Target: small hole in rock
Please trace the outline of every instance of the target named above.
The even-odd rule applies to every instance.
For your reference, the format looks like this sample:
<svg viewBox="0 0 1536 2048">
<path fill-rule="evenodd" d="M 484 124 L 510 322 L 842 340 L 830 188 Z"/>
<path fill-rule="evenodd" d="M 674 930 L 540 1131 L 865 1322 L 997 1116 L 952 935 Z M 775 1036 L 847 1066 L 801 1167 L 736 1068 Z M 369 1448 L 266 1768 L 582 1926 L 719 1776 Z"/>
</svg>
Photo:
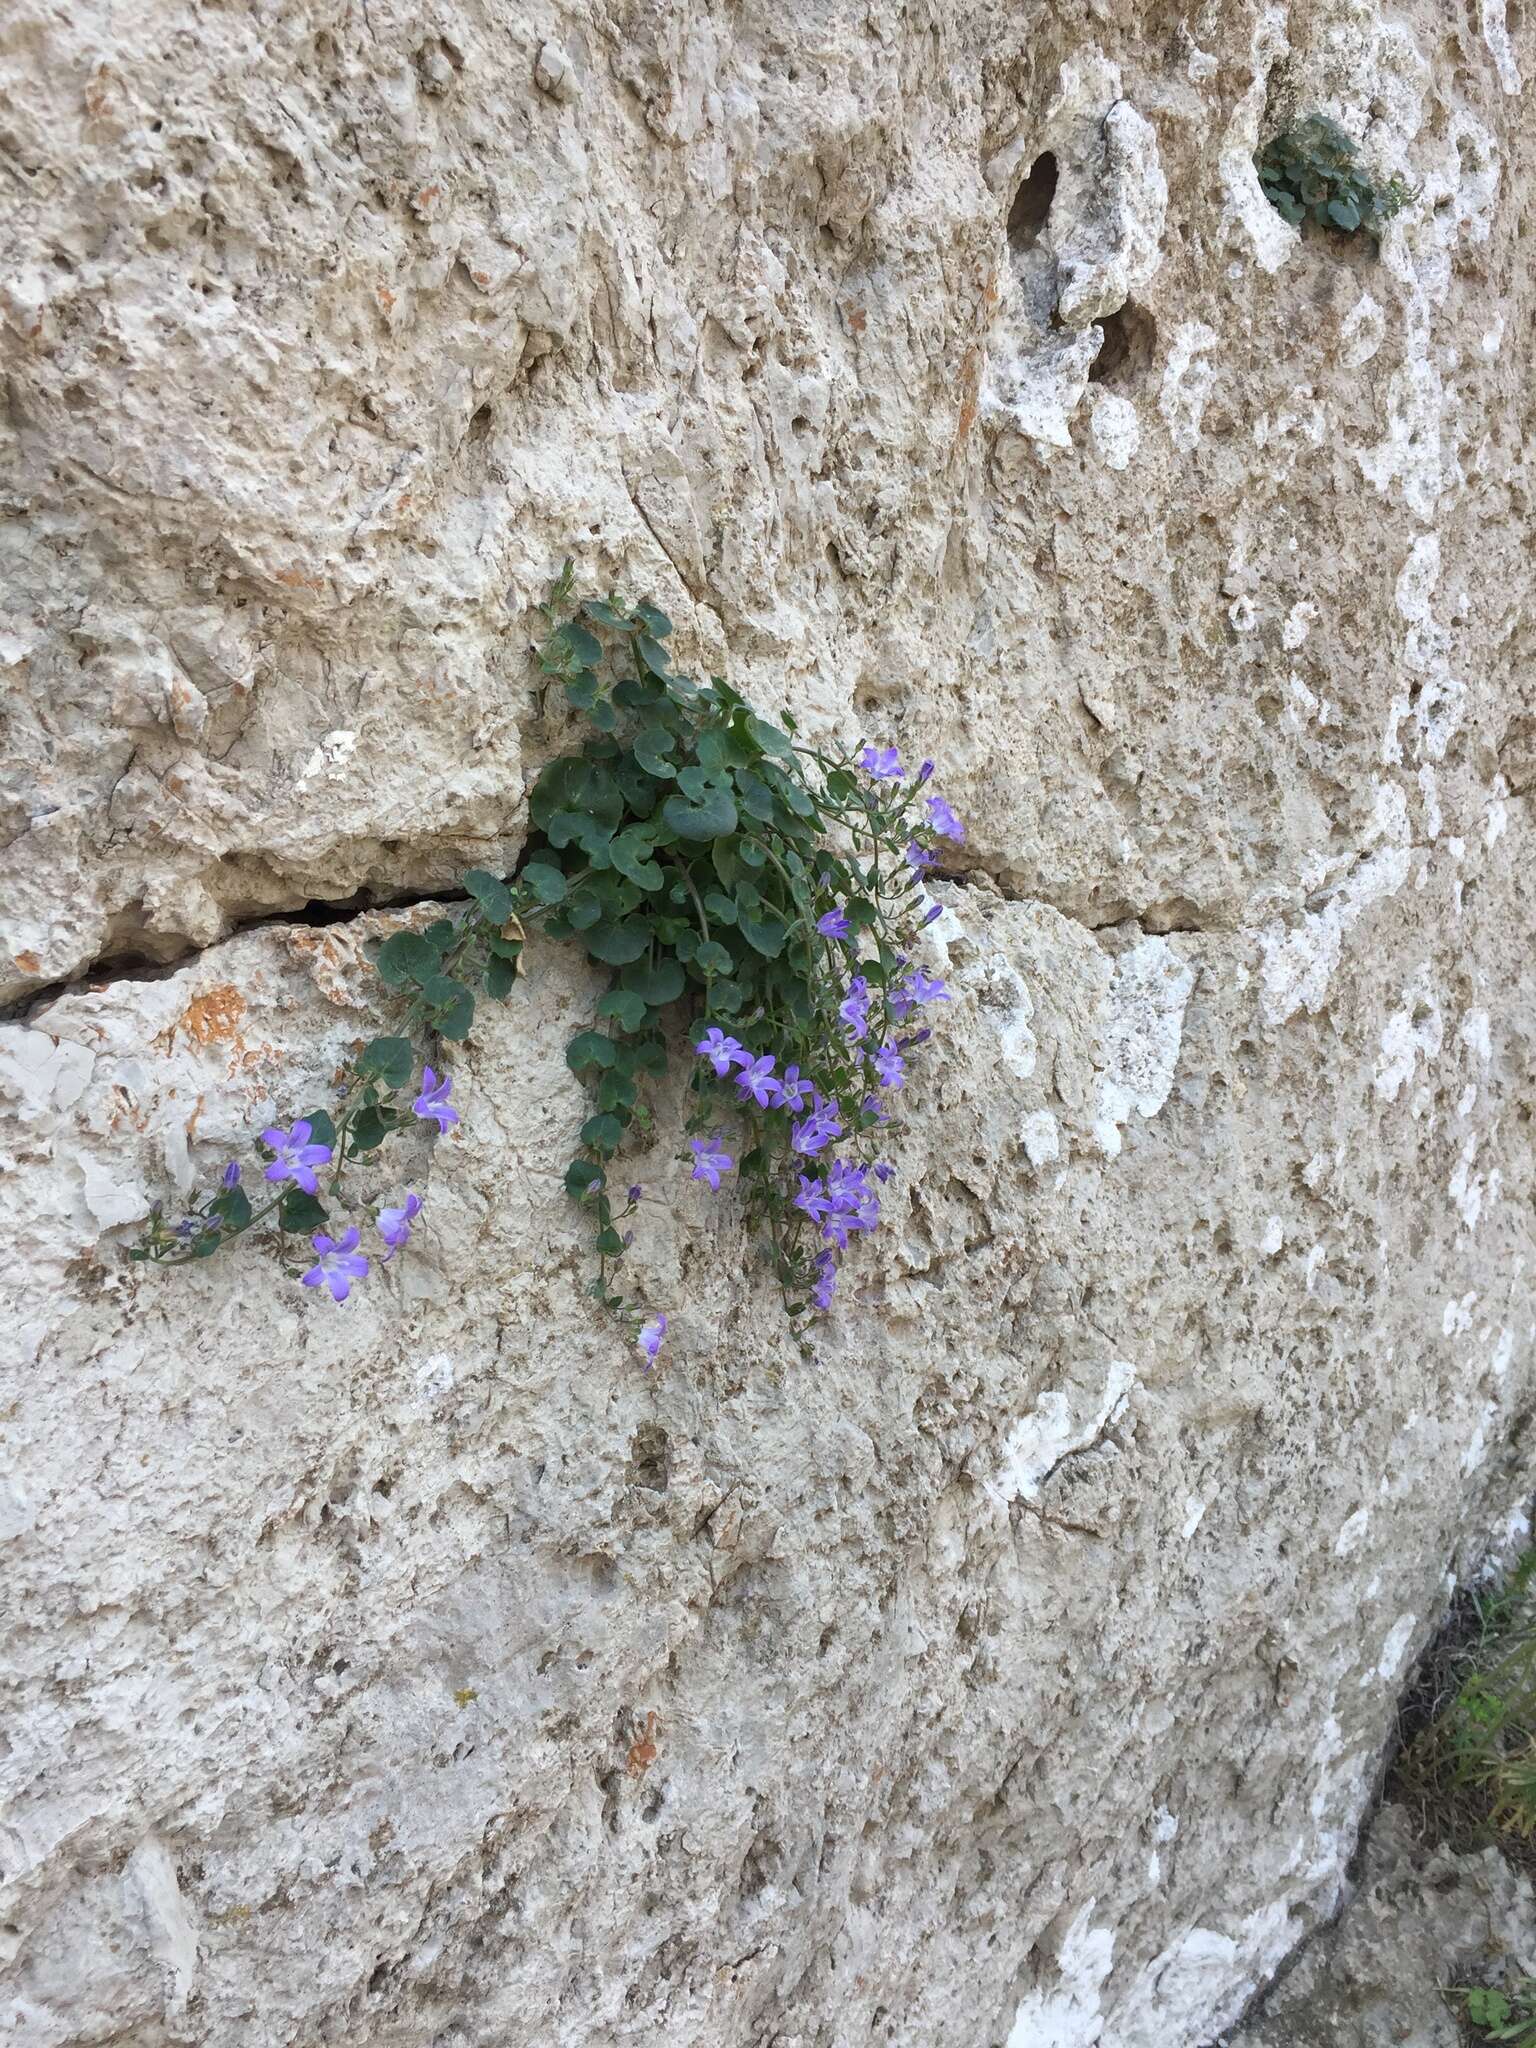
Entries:
<svg viewBox="0 0 1536 2048">
<path fill-rule="evenodd" d="M 1015 195 L 1008 217 L 1007 232 L 1010 245 L 1016 251 L 1026 250 L 1037 242 L 1047 223 L 1058 180 L 1058 164 L 1053 154 L 1047 151 L 1037 159 Z"/>
<path fill-rule="evenodd" d="M 1126 385 L 1139 381 L 1151 368 L 1156 346 L 1156 325 L 1150 314 L 1131 301 L 1101 321 L 1103 341 L 1088 374 L 1090 382 Z"/>
</svg>

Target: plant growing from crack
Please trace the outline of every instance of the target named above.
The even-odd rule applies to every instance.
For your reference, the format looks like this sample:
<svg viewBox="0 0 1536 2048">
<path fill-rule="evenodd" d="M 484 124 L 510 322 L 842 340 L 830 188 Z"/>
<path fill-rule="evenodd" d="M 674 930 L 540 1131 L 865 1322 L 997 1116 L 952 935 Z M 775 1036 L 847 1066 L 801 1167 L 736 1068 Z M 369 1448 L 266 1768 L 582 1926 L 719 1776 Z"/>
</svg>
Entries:
<svg viewBox="0 0 1536 2048">
<path fill-rule="evenodd" d="M 1452 1987 L 1449 1994 L 1480 2041 L 1507 2044 L 1507 2048 L 1536 2048 L 1536 1979 L 1521 1977 L 1503 1988 L 1488 1986 Z"/>
<path fill-rule="evenodd" d="M 1254 159 L 1265 197 L 1291 225 L 1300 228 L 1309 217 L 1319 225 L 1352 234 L 1362 228 L 1376 236 L 1413 195 L 1410 188 L 1397 176 L 1379 183 L 1359 163 L 1357 146 L 1341 127 L 1325 115 L 1315 112 L 1273 136 Z"/>
<path fill-rule="evenodd" d="M 803 743 L 793 719 L 765 720 L 721 677 L 702 685 L 674 671 L 666 646 L 671 623 L 651 604 L 577 598 L 568 561 L 547 602 L 539 667 L 594 729 L 583 745 L 548 764 L 530 794 L 533 834 L 520 873 L 510 883 L 478 869 L 464 876 L 467 905 L 423 929 L 393 933 L 373 959 L 380 981 L 405 1006 L 392 1033 L 365 1043 L 342 1077 L 338 1114 L 319 1109 L 260 1134 L 261 1200 L 252 1203 L 236 1161 L 215 1193 L 172 1223 L 157 1212 L 131 1257 L 174 1266 L 205 1259 L 267 1222 L 290 1274 L 342 1302 L 370 1269 L 357 1223 L 332 1234 L 348 1168 L 405 1128 L 457 1123 L 443 1048 L 468 1037 L 479 998 L 510 995 L 530 927 L 574 944 L 610 974 L 592 1025 L 571 1038 L 566 1062 L 594 1096 L 564 1188 L 591 1219 L 597 1266 L 591 1294 L 626 1322 L 649 1362 L 658 1355 L 668 1323 L 617 1291 L 640 1187 L 617 1199 L 609 1175 L 625 1142 L 655 1126 L 646 1092 L 669 1068 L 668 1025 L 682 1006 L 691 1023 L 685 1167 L 714 1194 L 734 1174 L 747 1216 L 793 1316 L 831 1306 L 841 1253 L 878 1222 L 891 1164 L 877 1155 L 911 1053 L 931 1035 L 916 1013 L 949 998 L 943 983 L 914 965 L 909 948 L 940 911 L 922 885 L 940 840 L 965 836 L 953 809 L 929 787 L 931 762 L 908 774 L 896 748 L 865 743 L 837 751 Z M 374 1219 L 386 1260 L 407 1244 L 422 1201 L 412 1190 Z"/>
</svg>

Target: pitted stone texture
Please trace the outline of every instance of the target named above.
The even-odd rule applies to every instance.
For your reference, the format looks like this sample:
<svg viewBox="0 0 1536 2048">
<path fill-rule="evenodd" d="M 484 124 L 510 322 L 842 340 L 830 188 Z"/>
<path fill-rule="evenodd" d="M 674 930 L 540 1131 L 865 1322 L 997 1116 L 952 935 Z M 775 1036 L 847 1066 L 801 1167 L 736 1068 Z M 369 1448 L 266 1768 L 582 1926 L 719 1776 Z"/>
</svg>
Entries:
<svg viewBox="0 0 1536 2048">
<path fill-rule="evenodd" d="M 614 2043 L 1200 2048 L 1333 1907 L 1402 1677 L 1484 1529 L 1531 1489 L 1533 980 L 1526 201 L 1528 32 L 1422 5 L 1164 11 L 782 6 L 154 5 L 31 11 L 0 30 L 11 182 L 5 255 L 7 918 L 15 990 L 134 953 L 183 965 L 65 990 L 3 1029 L 7 1587 L 3 2016 L 27 2041 L 483 2048 Z M 682 1076 L 661 1089 L 635 1272 L 673 1329 L 652 1375 L 592 1310 L 561 1176 L 583 1105 L 561 1051 L 597 986 L 560 948 L 533 945 L 525 983 L 452 1060 L 463 1126 L 375 1162 L 358 1198 L 426 1194 L 420 1240 L 340 1308 L 299 1288 L 257 1244 L 179 1274 L 124 1263 L 150 1202 L 207 1186 L 243 1133 L 316 1104 L 380 1011 L 362 947 L 388 913 L 224 935 L 232 918 L 435 887 L 520 845 L 526 778 L 573 730 L 528 671 L 529 605 L 566 552 L 675 614 L 679 652 L 823 734 L 871 733 L 938 760 L 973 864 L 925 943 L 956 991 L 903 1094 L 887 1228 L 849 1263 L 836 1316 L 797 1344 L 738 1226 L 670 1157 Z M 1418 189 L 1381 251 L 1277 227 L 1244 168 L 1260 126 L 1319 104 Z M 1016 182 L 1053 143 L 1063 168 L 1040 239 L 1007 238 Z"/>
</svg>

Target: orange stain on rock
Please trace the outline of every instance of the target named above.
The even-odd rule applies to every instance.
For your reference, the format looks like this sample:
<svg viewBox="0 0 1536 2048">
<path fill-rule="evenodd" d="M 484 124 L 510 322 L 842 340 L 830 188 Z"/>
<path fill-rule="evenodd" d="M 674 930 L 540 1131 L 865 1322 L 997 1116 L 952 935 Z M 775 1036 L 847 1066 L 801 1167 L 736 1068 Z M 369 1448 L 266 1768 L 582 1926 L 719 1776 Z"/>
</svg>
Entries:
<svg viewBox="0 0 1536 2048">
<path fill-rule="evenodd" d="M 240 1027 L 246 1006 L 244 997 L 233 985 L 221 985 L 192 999 L 180 1018 L 162 1036 L 169 1050 L 178 1031 L 190 1042 L 203 1049 L 216 1044 L 228 1044 L 238 1054 L 244 1054 L 245 1047 Z"/>
<path fill-rule="evenodd" d="M 659 1717 L 654 1709 L 647 1713 L 644 1733 L 630 1745 L 627 1757 L 627 1770 L 630 1776 L 642 1776 L 660 1752 L 654 1738 L 659 1726 Z"/>
<path fill-rule="evenodd" d="M 30 950 L 21 952 L 13 956 L 15 966 L 23 972 L 30 974 L 38 974 L 42 971 L 40 959 L 36 953 Z"/>
</svg>

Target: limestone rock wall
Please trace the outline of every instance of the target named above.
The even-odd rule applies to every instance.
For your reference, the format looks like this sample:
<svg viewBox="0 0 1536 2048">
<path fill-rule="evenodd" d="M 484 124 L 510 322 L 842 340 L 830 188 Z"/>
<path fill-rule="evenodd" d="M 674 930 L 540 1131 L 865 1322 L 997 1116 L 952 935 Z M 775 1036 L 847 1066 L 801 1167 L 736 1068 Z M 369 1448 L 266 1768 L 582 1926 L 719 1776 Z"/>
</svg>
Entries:
<svg viewBox="0 0 1536 2048">
<path fill-rule="evenodd" d="M 1334 1902 L 1402 1679 L 1458 1572 L 1531 1485 L 1536 694 L 1530 666 L 1531 37 L 1513 6 L 1014 4 L 151 0 L 134 10 L 16 0 L 0 23 L 0 665 L 5 840 L 0 1528 L 6 1608 L 0 2014 L 28 2046 L 473 2048 L 602 2043 L 1187 2048 L 1212 2040 Z M 818 729 L 930 753 L 971 831 L 934 940 L 957 997 L 907 1106 L 888 1230 L 851 1271 L 844 1310 L 797 1347 L 726 1209 L 694 1201 L 666 1144 L 646 1160 L 645 1277 L 676 1341 L 649 1377 L 582 1300 L 579 1233 L 558 1186 L 581 1101 L 560 1049 L 593 984 L 554 946 L 456 1061 L 461 1130 L 406 1162 L 429 1201 L 419 1245 L 340 1310 L 284 1282 L 254 1246 L 184 1274 L 124 1263 L 149 1204 L 206 1177 L 249 1130 L 312 1099 L 378 1012 L 362 944 L 469 865 L 516 860 L 530 775 L 566 734 L 528 669 L 529 611 L 564 555 L 670 611 L 682 656 Z M 1252 174 L 1260 133 L 1321 107 L 1415 191 L 1380 247 L 1284 225 Z"/>
</svg>

